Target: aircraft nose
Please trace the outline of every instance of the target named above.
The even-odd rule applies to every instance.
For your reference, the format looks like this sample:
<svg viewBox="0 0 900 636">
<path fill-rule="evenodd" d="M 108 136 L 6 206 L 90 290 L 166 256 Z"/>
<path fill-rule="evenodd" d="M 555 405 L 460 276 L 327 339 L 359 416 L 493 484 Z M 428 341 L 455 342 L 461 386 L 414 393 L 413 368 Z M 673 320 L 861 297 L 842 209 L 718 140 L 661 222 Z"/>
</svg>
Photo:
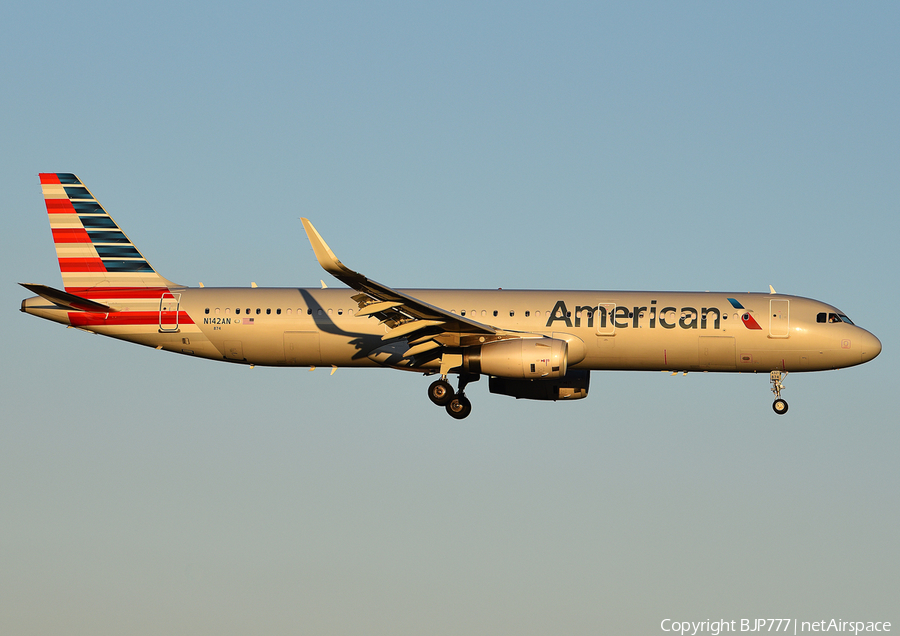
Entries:
<svg viewBox="0 0 900 636">
<path fill-rule="evenodd" d="M 861 356 L 861 360 L 863 363 L 873 359 L 881 353 L 882 349 L 882 345 L 879 339 L 871 333 L 866 331 L 864 336 L 862 339 Z"/>
</svg>

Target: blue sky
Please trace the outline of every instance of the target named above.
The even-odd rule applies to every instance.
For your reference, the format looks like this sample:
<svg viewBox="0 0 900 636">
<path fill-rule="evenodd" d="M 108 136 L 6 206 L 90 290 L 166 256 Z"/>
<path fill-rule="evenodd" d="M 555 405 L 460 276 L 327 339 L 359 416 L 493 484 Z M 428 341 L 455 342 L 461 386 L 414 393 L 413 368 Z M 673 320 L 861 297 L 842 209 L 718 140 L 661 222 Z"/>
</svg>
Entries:
<svg viewBox="0 0 900 636">
<path fill-rule="evenodd" d="M 106 3 L 15 3 L 6 8 L 0 50 L 0 170 L 10 228 L 2 235 L 7 351 L 0 379 L 5 414 L 0 429 L 0 630 L 5 633 L 132 634 L 439 634 L 658 633 L 660 621 L 778 617 L 900 621 L 895 596 L 900 583 L 896 338 L 900 68 L 900 9 L 893 3 L 490 4 Z M 475 412 L 460 424 L 429 404 L 422 376 L 384 371 L 249 369 L 178 357 L 60 327 L 17 312 L 24 282 L 61 284 L 36 174 L 45 170 L 77 173 L 163 275 L 184 284 L 317 286 L 322 277 L 298 218 L 307 215 L 346 264 L 392 286 L 765 291 L 769 288 L 831 302 L 882 339 L 882 356 L 861 368 L 789 376 L 790 414 L 776 418 L 764 375 L 593 373 L 590 398 L 571 404 L 530 403 L 488 394 L 485 381 L 470 387 Z"/>
</svg>

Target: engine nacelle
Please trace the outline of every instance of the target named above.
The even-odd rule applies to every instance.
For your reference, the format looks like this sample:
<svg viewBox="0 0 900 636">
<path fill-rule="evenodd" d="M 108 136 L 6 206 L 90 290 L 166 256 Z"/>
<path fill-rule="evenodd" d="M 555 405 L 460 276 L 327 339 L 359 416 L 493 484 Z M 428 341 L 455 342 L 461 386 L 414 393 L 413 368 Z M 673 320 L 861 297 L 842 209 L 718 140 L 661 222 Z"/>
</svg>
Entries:
<svg viewBox="0 0 900 636">
<path fill-rule="evenodd" d="M 506 395 L 521 399 L 546 400 L 573 400 L 587 397 L 589 386 L 590 374 L 589 370 L 571 370 L 563 377 L 528 380 L 493 377 L 489 378 L 489 389 L 491 393 Z"/>
<path fill-rule="evenodd" d="M 464 354 L 464 368 L 470 372 L 515 379 L 559 378 L 565 375 L 567 370 L 567 343 L 561 339 L 545 338 L 517 338 L 486 343 L 479 348 L 469 348 Z"/>
</svg>

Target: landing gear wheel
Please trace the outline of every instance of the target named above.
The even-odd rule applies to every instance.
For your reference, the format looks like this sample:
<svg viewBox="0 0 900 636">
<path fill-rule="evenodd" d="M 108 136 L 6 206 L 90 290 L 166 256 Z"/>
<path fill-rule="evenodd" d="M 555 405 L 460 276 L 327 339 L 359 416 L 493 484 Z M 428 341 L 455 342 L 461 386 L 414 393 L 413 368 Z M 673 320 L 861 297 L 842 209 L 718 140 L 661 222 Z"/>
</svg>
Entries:
<svg viewBox="0 0 900 636">
<path fill-rule="evenodd" d="M 772 385 L 771 389 L 776 398 L 773 404 L 773 409 L 776 414 L 783 415 L 788 411 L 788 405 L 786 401 L 781 398 L 781 392 L 784 388 L 783 380 L 788 375 L 787 371 L 783 373 L 779 370 L 774 370 L 770 372 L 770 381 Z"/>
<path fill-rule="evenodd" d="M 471 402 L 463 395 L 460 394 L 453 397 L 446 406 L 447 413 L 456 419 L 460 420 L 466 418 L 471 413 L 472 407 Z"/>
<path fill-rule="evenodd" d="M 454 397 L 454 392 L 450 383 L 442 379 L 434 382 L 429 386 L 428 393 L 429 398 L 436 406 L 446 406 Z"/>
</svg>

